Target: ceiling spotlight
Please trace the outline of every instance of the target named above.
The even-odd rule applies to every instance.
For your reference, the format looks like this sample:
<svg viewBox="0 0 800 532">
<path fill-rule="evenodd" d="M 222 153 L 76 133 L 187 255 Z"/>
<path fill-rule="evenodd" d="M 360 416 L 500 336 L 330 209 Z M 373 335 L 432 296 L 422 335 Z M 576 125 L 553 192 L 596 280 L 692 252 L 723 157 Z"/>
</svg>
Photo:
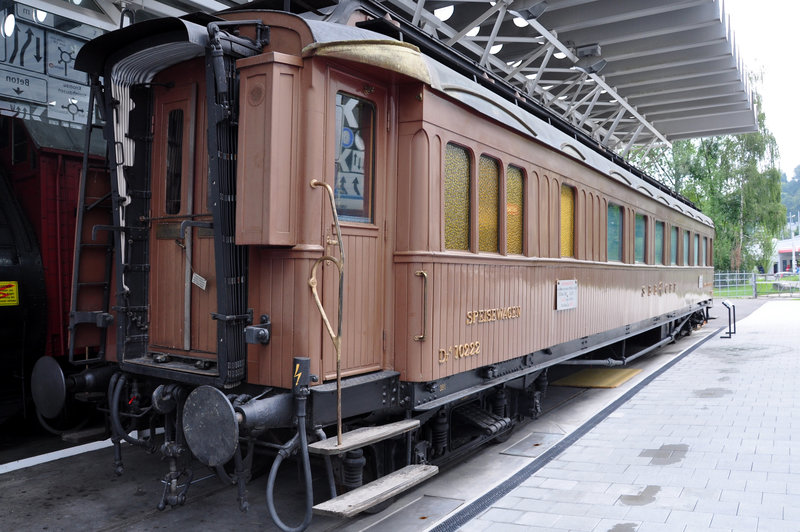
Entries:
<svg viewBox="0 0 800 532">
<path fill-rule="evenodd" d="M 496 44 L 491 47 L 489 52 L 491 55 L 495 55 L 500 52 L 503 47 L 503 44 Z"/>
<path fill-rule="evenodd" d="M 467 37 L 474 37 L 478 35 L 480 30 L 480 26 L 476 26 L 469 30 L 466 34 Z"/>
<path fill-rule="evenodd" d="M 15 29 L 15 16 L 12 14 L 8 14 L 4 20 L 2 27 L 2 33 L 4 37 L 10 37 L 13 33 Z"/>
<path fill-rule="evenodd" d="M 560 51 L 553 54 L 553 56 L 557 59 L 562 59 L 566 58 L 566 54 Z"/>
<path fill-rule="evenodd" d="M 455 6 L 451 5 L 440 8 L 434 10 L 434 15 L 440 20 L 444 22 L 448 20 L 452 15 L 454 11 L 454 7 Z"/>
<path fill-rule="evenodd" d="M 521 17 L 515 17 L 513 20 L 514 25 L 520 28 L 525 28 L 528 24 L 527 20 Z"/>
<path fill-rule="evenodd" d="M 577 62 L 572 67 L 588 74 L 595 74 L 602 70 L 607 65 L 607 60 L 600 57 L 601 51 L 599 44 L 592 44 L 576 47 L 575 53 L 578 58 Z"/>
</svg>

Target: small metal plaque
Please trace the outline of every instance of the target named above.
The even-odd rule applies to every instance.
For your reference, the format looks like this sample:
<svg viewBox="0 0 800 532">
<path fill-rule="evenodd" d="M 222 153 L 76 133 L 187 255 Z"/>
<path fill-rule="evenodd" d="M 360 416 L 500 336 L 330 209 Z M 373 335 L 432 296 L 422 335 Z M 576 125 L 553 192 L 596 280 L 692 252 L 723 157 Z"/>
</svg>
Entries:
<svg viewBox="0 0 800 532">
<path fill-rule="evenodd" d="M 156 239 L 167 239 L 172 240 L 180 238 L 180 222 L 175 223 L 173 222 L 161 222 L 156 225 Z"/>
<path fill-rule="evenodd" d="M 207 280 L 203 277 L 197 273 L 193 273 L 192 276 L 191 283 L 199 287 L 200 289 L 205 291 L 207 286 Z"/>
<path fill-rule="evenodd" d="M 565 310 L 578 308 L 578 285 L 577 280 L 557 280 L 556 293 L 556 310 Z"/>
</svg>

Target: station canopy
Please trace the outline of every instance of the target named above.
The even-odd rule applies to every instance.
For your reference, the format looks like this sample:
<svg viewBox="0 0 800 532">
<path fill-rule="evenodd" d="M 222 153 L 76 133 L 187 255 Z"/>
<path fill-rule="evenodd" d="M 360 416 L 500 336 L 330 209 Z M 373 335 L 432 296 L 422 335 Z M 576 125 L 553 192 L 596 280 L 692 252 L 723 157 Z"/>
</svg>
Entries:
<svg viewBox="0 0 800 532">
<path fill-rule="evenodd" d="M 496 79 L 501 79 L 608 148 L 625 156 L 632 147 L 669 144 L 672 140 L 757 131 L 757 120 L 751 91 L 722 0 L 460 0 L 384 0 L 375 4 L 394 18 L 403 19 L 425 34 L 438 39 Z M 52 0 L 28 2 L 31 6 L 107 30 L 119 27 L 122 5 L 106 0 Z M 236 0 L 135 0 L 124 5 L 136 12 L 137 20 L 159 16 L 178 16 L 197 11 L 209 13 L 247 5 Z M 292 0 L 291 9 L 297 13 L 310 4 L 318 5 L 317 13 L 334 19 L 345 10 L 347 1 Z M 274 8 L 282 8 L 285 0 L 274 0 Z"/>
</svg>

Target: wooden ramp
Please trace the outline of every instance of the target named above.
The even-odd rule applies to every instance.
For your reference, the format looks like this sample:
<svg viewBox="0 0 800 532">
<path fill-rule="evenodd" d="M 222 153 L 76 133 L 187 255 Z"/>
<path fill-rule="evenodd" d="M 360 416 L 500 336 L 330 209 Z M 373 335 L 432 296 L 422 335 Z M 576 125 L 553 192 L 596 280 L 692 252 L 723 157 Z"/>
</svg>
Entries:
<svg viewBox="0 0 800 532">
<path fill-rule="evenodd" d="M 437 474 L 439 467 L 431 465 L 410 465 L 349 492 L 314 506 L 313 510 L 315 514 L 339 517 L 351 517 L 404 491 Z"/>
</svg>

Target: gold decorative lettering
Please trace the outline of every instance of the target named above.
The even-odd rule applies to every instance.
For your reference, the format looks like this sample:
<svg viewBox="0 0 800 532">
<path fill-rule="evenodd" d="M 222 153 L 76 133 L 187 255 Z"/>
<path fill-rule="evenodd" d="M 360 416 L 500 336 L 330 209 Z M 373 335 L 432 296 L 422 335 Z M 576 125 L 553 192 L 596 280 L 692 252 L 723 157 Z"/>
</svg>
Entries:
<svg viewBox="0 0 800 532">
<path fill-rule="evenodd" d="M 446 363 L 448 359 L 448 354 L 447 350 L 443 349 L 439 349 L 439 363 L 442 364 Z"/>
<path fill-rule="evenodd" d="M 472 325 L 478 323 L 484 323 L 521 318 L 521 306 L 511 306 L 499 308 L 491 309 L 471 310 L 466 313 L 466 325 Z"/>
</svg>

